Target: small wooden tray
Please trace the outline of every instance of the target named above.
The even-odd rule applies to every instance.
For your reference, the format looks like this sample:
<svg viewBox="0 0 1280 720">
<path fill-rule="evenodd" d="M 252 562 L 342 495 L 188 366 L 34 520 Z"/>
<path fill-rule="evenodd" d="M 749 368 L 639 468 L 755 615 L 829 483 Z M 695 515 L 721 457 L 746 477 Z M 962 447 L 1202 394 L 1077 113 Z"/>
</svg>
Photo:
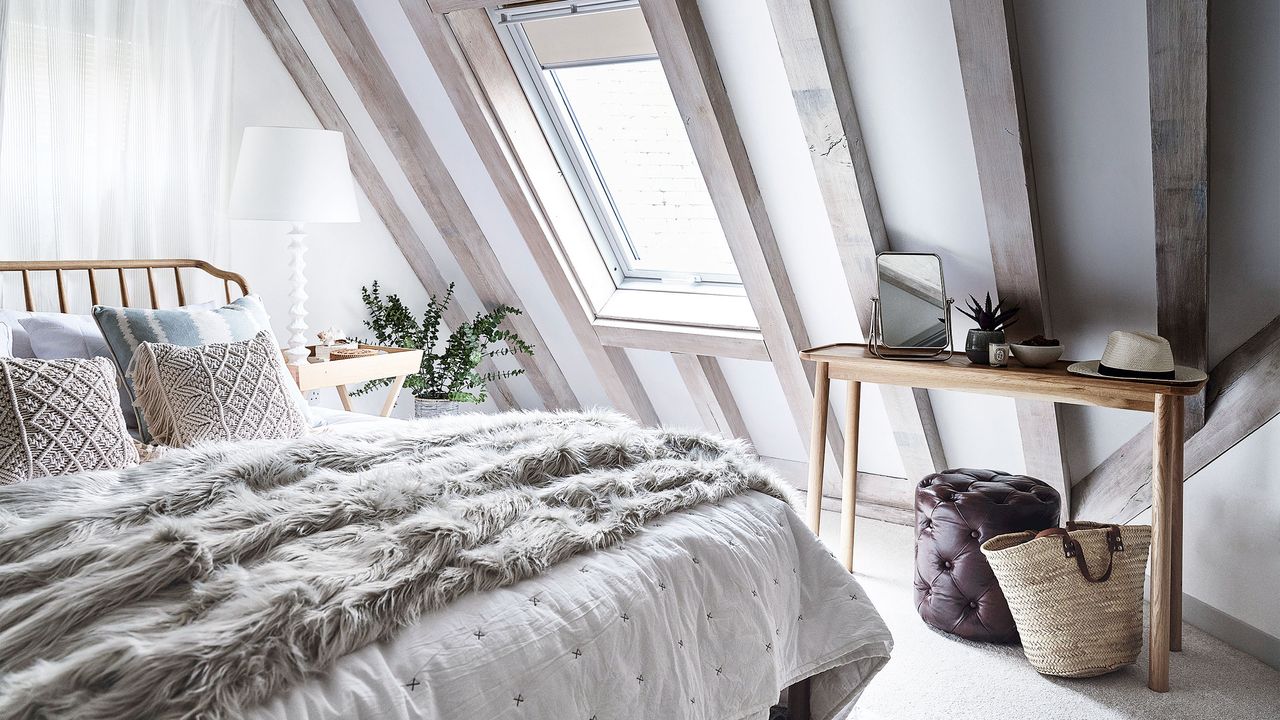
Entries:
<svg viewBox="0 0 1280 720">
<path fill-rule="evenodd" d="M 320 388 L 343 386 L 384 378 L 396 378 L 419 372 L 423 350 L 360 344 L 360 348 L 381 351 L 373 355 L 324 361 L 314 361 L 315 346 L 308 346 L 312 354 L 312 361 L 305 365 L 289 365 L 289 370 L 302 392 Z"/>
</svg>

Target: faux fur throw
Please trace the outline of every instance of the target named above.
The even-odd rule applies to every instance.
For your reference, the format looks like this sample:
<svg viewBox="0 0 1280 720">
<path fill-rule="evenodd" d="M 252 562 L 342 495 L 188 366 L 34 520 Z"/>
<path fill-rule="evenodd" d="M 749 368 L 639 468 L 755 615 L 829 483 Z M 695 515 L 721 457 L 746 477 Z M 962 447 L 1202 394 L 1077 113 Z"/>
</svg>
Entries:
<svg viewBox="0 0 1280 720">
<path fill-rule="evenodd" d="M 49 479 L 0 488 L 0 718 L 227 718 L 316 673 L 346 654 L 381 639 L 462 595 L 518 582 L 578 553 L 615 544 L 652 518 L 755 489 L 787 500 L 788 489 L 740 443 L 698 433 L 638 427 L 617 415 L 528 413 L 454 418 L 361 435 L 315 435 L 299 440 L 214 445 L 170 454 L 128 470 Z"/>
</svg>

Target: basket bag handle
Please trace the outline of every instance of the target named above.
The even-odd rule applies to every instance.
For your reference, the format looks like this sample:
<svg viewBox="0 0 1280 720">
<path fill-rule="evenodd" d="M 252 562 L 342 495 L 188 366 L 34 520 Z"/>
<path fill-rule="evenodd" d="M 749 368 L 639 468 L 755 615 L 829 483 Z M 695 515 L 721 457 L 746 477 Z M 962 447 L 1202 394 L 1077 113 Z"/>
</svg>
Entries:
<svg viewBox="0 0 1280 720">
<path fill-rule="evenodd" d="M 1098 577 L 1094 577 L 1089 570 L 1086 559 L 1078 541 L 1070 536 L 1070 531 L 1077 529 L 1075 522 L 1068 522 L 1068 528 L 1050 528 L 1036 534 L 1034 540 L 1046 537 L 1061 537 L 1065 558 L 1074 558 L 1080 573 L 1085 580 L 1091 583 L 1100 583 L 1108 581 L 1113 570 L 1114 553 L 1124 551 L 1124 546 L 1119 525 L 1111 524 L 1107 529 L 1107 540 L 1109 552 L 1107 566 L 1104 572 Z"/>
</svg>

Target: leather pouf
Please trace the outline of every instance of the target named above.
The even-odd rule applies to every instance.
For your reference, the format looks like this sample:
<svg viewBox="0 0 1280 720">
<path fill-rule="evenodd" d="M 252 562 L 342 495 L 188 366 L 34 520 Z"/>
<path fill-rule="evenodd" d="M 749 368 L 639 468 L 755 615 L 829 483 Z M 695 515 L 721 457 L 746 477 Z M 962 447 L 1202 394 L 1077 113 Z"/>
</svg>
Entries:
<svg viewBox="0 0 1280 720">
<path fill-rule="evenodd" d="M 955 469 L 927 476 L 917 487 L 915 501 L 916 514 L 915 601 L 919 614 L 926 623 L 941 630 L 970 640 L 1003 643 L 1018 642 L 1018 633 L 1005 598 L 979 545 L 994 536 L 1012 532 L 1037 531 L 1059 526 L 1060 494 L 1046 483 L 1033 478 L 990 470 Z"/>
</svg>

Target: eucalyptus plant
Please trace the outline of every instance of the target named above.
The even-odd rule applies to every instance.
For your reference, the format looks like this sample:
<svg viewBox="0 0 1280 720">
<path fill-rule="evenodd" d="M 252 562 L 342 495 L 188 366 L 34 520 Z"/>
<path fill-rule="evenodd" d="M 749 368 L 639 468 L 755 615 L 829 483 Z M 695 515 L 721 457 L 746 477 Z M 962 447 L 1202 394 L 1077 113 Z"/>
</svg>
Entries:
<svg viewBox="0 0 1280 720">
<path fill-rule="evenodd" d="M 454 284 L 450 284 L 442 298 L 432 294 L 420 321 L 395 293 L 383 296 L 376 280 L 371 287 L 362 287 L 362 299 L 371 317 L 364 323 L 374 334 L 375 344 L 424 350 L 419 373 L 406 378 L 404 386 L 417 398 L 479 403 L 487 398 L 486 386 L 490 382 L 523 374 L 523 369 L 478 371 L 484 359 L 522 354 L 532 355 L 535 348 L 501 325 L 509 316 L 523 314 L 520 309 L 506 305 L 499 305 L 486 312 L 476 314 L 473 319 L 455 328 L 442 345 L 443 316 L 454 296 Z M 391 385 L 390 378 L 368 382 L 354 394 L 363 394 L 375 388 Z"/>
</svg>

